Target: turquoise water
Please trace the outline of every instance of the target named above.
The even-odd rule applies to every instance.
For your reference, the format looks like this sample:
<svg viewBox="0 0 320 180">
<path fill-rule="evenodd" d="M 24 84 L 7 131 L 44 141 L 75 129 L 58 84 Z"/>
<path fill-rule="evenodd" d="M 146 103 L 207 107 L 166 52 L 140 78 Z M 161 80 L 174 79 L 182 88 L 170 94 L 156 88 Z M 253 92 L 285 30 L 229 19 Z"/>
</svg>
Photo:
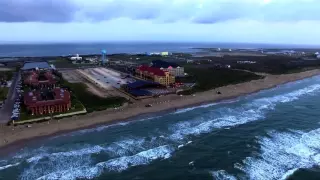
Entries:
<svg viewBox="0 0 320 180">
<path fill-rule="evenodd" d="M 23 179 L 27 180 L 46 179 L 113 179 L 118 180 L 141 179 L 202 179 L 250 179 L 254 180 L 283 179 L 290 177 L 294 179 L 319 179 L 320 147 L 320 76 L 280 86 L 276 88 L 224 102 L 210 104 L 192 108 L 181 109 L 173 113 L 155 115 L 141 118 L 137 121 L 106 126 L 102 126 L 98 128 L 79 131 L 40 141 L 36 144 L 13 153 L 9 156 L 0 158 L 0 179 Z"/>
</svg>

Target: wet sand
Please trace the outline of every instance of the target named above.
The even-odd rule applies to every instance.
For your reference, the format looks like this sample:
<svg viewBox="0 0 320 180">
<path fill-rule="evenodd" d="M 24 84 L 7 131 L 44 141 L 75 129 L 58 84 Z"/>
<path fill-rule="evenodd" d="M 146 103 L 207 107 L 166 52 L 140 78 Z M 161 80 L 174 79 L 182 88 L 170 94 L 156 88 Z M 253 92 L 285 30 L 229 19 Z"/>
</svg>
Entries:
<svg viewBox="0 0 320 180">
<path fill-rule="evenodd" d="M 0 150 L 7 151 L 12 148 L 22 147 L 29 143 L 31 139 L 36 139 L 66 133 L 71 131 L 96 127 L 105 124 L 110 124 L 135 120 L 142 115 L 152 113 L 167 111 L 171 111 L 182 108 L 215 102 L 253 93 L 258 91 L 275 87 L 282 84 L 318 75 L 320 75 L 320 70 L 312 70 L 299 73 L 283 75 L 268 75 L 263 79 L 255 80 L 243 83 L 221 87 L 216 89 L 204 92 L 198 93 L 194 96 L 184 96 L 172 95 L 164 96 L 160 98 L 148 99 L 129 105 L 128 104 L 116 110 L 112 109 L 75 117 L 67 118 L 60 120 L 54 120 L 47 122 L 37 124 L 33 124 L 31 128 L 28 128 L 24 126 L 19 126 L 15 127 L 2 125 L 0 129 Z M 152 107 L 145 107 L 146 104 L 152 104 Z M 220 95 L 215 92 L 217 91 L 223 92 Z"/>
</svg>

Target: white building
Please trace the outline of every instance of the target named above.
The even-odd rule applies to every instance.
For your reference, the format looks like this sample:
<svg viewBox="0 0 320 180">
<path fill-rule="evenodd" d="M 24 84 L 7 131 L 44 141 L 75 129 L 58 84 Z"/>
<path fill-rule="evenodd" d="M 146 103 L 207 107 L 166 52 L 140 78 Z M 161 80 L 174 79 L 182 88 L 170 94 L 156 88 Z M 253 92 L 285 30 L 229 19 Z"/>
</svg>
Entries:
<svg viewBox="0 0 320 180">
<path fill-rule="evenodd" d="M 317 58 L 320 59 L 320 55 L 317 55 Z"/>
<path fill-rule="evenodd" d="M 79 54 L 75 54 L 77 55 L 70 57 L 70 60 L 74 61 L 77 60 L 82 60 L 82 57 L 79 56 Z"/>
</svg>

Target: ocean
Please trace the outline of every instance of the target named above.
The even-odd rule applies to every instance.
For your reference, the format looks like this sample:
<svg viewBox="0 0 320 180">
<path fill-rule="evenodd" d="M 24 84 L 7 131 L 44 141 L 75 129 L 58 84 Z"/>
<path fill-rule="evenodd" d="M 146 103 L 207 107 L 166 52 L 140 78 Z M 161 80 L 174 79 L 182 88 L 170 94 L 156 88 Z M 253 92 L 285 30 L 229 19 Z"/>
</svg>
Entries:
<svg viewBox="0 0 320 180">
<path fill-rule="evenodd" d="M 233 48 L 231 49 L 240 48 L 306 48 L 314 48 L 314 46 L 290 45 L 283 45 L 261 44 L 237 43 L 181 43 L 139 42 L 119 42 L 117 43 L 73 43 L 41 44 L 0 44 L 0 57 L 22 57 L 26 56 L 28 57 L 51 56 L 62 56 L 78 54 L 100 54 L 103 49 L 107 51 L 107 54 L 124 53 L 134 53 L 159 52 L 165 51 L 174 52 L 181 52 L 190 53 L 198 51 L 198 50 L 192 48 Z"/>
<path fill-rule="evenodd" d="M 249 179 L 254 180 L 295 179 L 320 179 L 320 171 L 319 167 L 320 159 L 320 75 L 307 79 L 290 83 L 271 89 L 225 101 L 195 107 L 180 109 L 174 112 L 152 114 L 139 117 L 136 121 L 124 122 L 112 125 L 102 126 L 96 128 L 77 131 L 40 140 L 0 158 L 0 179 L 19 179 L 26 180 L 63 179 L 67 180 L 88 179 L 103 180 L 107 179 L 118 180 L 169 180 L 173 179 L 208 180 L 216 179 L 221 180 Z"/>
</svg>

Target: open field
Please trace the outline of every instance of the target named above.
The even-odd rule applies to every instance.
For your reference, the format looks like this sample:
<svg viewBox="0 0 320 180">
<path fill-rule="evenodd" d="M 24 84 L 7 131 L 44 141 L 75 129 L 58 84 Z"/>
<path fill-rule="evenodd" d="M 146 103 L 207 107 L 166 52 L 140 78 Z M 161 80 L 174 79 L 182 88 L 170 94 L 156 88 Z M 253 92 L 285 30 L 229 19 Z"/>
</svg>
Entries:
<svg viewBox="0 0 320 180">
<path fill-rule="evenodd" d="M 67 70 L 65 71 L 61 71 L 61 73 L 64 79 L 71 83 L 74 83 L 83 82 L 83 80 L 75 70 Z"/>
<path fill-rule="evenodd" d="M 67 70 L 61 71 L 63 78 L 67 81 L 71 83 L 83 83 L 85 84 L 88 91 L 102 98 L 113 97 L 124 97 L 127 99 L 131 98 L 129 96 L 121 92 L 115 87 L 112 86 L 112 83 L 108 83 L 104 82 L 108 79 L 112 79 L 108 80 L 118 87 L 117 80 L 112 80 L 116 78 L 112 77 L 114 76 L 109 77 L 110 75 L 108 74 L 98 74 L 102 71 L 97 71 L 95 70 L 99 68 L 91 68 L 89 69 Z M 118 74 L 113 72 L 114 75 L 118 75 L 119 73 Z M 104 78 L 104 76 L 108 76 L 108 77 L 108 78 Z M 105 81 L 100 80 L 100 78 L 104 80 L 105 80 Z M 102 73 L 104 73 L 103 70 Z M 103 69 L 105 68 L 100 68 Z"/>
</svg>

